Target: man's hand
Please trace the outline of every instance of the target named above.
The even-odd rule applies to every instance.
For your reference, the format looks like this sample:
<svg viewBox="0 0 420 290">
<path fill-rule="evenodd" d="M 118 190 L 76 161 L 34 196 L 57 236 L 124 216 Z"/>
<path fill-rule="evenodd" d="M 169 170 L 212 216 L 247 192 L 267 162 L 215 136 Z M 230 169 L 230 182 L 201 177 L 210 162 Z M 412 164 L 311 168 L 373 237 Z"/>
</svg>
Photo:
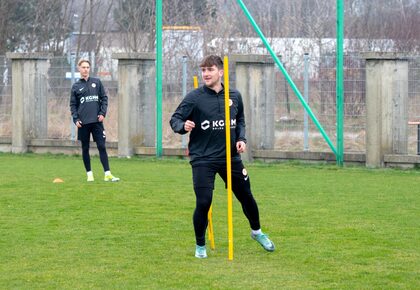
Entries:
<svg viewBox="0 0 420 290">
<path fill-rule="evenodd" d="M 102 115 L 98 115 L 98 120 L 99 122 L 103 122 L 103 121 L 105 117 Z"/>
<path fill-rule="evenodd" d="M 82 123 L 79 119 L 78 121 L 76 121 L 75 125 L 77 126 L 75 127 L 81 128 L 82 127 Z"/>
<path fill-rule="evenodd" d="M 188 132 L 192 131 L 193 128 L 195 128 L 195 123 L 193 121 L 187 120 L 184 124 L 184 130 Z"/>
<path fill-rule="evenodd" d="M 238 141 L 236 144 L 236 148 L 238 153 L 244 153 L 246 150 L 246 143 L 242 141 Z"/>
</svg>

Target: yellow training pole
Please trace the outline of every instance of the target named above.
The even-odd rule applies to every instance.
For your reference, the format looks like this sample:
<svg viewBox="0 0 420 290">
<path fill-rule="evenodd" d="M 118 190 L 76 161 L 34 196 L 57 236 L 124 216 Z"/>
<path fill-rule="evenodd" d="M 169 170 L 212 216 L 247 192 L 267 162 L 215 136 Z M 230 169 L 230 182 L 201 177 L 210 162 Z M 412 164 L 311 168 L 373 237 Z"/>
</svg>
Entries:
<svg viewBox="0 0 420 290">
<path fill-rule="evenodd" d="M 233 230 L 232 207 L 232 187 L 231 164 L 231 148 L 230 125 L 230 109 L 229 86 L 228 56 L 224 56 L 224 79 L 225 101 L 225 121 L 226 143 L 226 154 L 227 176 L 227 182 L 228 216 L 228 259 L 233 261 Z"/>
<path fill-rule="evenodd" d="M 212 204 L 208 212 L 208 236 L 210 243 L 210 248 L 213 250 L 215 250 L 215 243 L 213 227 L 212 216 Z M 198 78 L 197 76 L 193 76 L 193 82 L 194 88 L 198 88 Z"/>
<path fill-rule="evenodd" d="M 193 80 L 194 88 L 198 88 L 198 77 L 197 76 L 193 76 Z"/>
<path fill-rule="evenodd" d="M 208 212 L 208 236 L 210 243 L 210 248 L 213 250 L 215 250 L 215 243 L 213 227 L 212 216 L 212 204 Z"/>
</svg>

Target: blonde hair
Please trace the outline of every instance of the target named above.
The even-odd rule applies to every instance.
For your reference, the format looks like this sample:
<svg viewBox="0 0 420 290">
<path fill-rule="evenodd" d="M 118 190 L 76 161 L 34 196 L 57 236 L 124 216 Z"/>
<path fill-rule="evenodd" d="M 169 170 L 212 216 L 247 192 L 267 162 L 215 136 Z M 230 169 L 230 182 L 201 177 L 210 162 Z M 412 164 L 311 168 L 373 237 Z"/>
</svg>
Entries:
<svg viewBox="0 0 420 290">
<path fill-rule="evenodd" d="M 85 62 L 89 64 L 90 67 L 91 65 L 91 64 L 89 60 L 87 59 L 83 59 L 83 58 L 78 61 L 78 66 L 82 66 L 80 65 Z"/>
</svg>

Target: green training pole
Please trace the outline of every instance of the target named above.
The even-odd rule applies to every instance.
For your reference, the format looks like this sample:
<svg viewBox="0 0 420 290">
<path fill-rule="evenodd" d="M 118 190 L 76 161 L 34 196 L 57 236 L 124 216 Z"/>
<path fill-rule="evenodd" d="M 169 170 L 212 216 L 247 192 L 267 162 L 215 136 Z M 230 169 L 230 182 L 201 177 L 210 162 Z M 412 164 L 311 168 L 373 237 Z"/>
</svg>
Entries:
<svg viewBox="0 0 420 290">
<path fill-rule="evenodd" d="M 312 120 L 315 124 L 320 132 L 335 155 L 337 155 L 336 149 L 330 139 L 321 125 L 304 99 L 302 95 L 296 86 L 287 72 L 269 44 L 267 40 L 250 13 L 245 5 L 242 0 L 237 0 L 243 11 L 261 39 L 272 57 L 291 87 Z"/>
<path fill-rule="evenodd" d="M 337 147 L 336 162 L 338 166 L 343 166 L 344 158 L 344 95 L 343 85 L 344 75 L 343 63 L 344 55 L 343 51 L 344 25 L 344 0 L 337 0 L 337 41 L 336 82 L 336 110 L 337 126 L 336 130 L 337 138 Z"/>
<path fill-rule="evenodd" d="M 162 157 L 162 0 L 156 0 L 156 157 Z"/>
</svg>

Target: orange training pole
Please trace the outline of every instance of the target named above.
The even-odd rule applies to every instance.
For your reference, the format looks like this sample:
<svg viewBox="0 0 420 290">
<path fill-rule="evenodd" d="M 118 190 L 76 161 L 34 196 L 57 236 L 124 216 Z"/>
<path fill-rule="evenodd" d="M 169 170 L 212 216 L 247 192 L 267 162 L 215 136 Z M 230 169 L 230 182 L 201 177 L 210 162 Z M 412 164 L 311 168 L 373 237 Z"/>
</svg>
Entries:
<svg viewBox="0 0 420 290">
<path fill-rule="evenodd" d="M 225 101 L 225 121 L 226 143 L 226 154 L 227 176 L 227 188 L 228 210 L 228 249 L 229 247 L 228 256 L 228 260 L 233 260 L 233 230 L 232 207 L 232 187 L 231 164 L 231 147 L 230 124 L 230 109 L 229 86 L 228 56 L 224 56 L 224 79 Z"/>
</svg>

